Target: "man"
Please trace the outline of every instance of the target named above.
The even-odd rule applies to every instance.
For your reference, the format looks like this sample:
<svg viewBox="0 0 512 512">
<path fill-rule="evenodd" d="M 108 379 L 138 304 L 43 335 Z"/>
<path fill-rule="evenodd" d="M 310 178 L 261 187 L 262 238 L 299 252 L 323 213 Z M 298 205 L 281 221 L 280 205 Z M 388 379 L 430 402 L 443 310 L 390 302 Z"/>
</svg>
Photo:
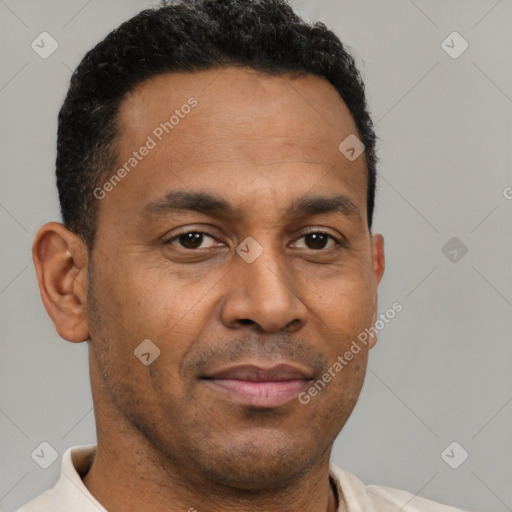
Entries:
<svg viewBox="0 0 512 512">
<path fill-rule="evenodd" d="M 73 448 L 64 453 L 62 475 L 57 485 L 24 507 L 20 511 L 204 511 L 331 512 L 452 511 L 456 510 L 394 489 L 367 485 L 329 462 L 333 443 L 354 408 L 364 380 L 369 349 L 376 344 L 377 289 L 384 271 L 383 236 L 371 232 L 376 178 L 375 136 L 366 105 L 363 85 L 353 61 L 335 35 L 322 25 L 308 26 L 281 0 L 186 0 L 141 13 L 112 32 L 86 55 L 72 77 L 68 94 L 59 115 L 57 179 L 64 225 L 52 222 L 43 226 L 35 239 L 33 253 L 42 300 L 61 337 L 74 343 L 88 341 L 98 446 Z"/>
</svg>

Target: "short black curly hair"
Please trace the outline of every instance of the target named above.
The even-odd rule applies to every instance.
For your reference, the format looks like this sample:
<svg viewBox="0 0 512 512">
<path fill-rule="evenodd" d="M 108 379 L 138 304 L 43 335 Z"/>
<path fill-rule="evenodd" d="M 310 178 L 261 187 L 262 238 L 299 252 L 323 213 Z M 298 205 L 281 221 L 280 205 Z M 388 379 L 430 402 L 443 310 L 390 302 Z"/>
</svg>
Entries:
<svg viewBox="0 0 512 512">
<path fill-rule="evenodd" d="M 376 175 L 375 134 L 366 103 L 364 85 L 353 59 L 335 34 L 322 23 L 309 24 L 296 15 L 285 0 L 178 0 L 152 9 L 144 10 L 115 29 L 86 54 L 72 75 L 68 92 L 58 117 L 56 175 L 63 222 L 70 229 L 82 237 L 90 251 L 93 247 L 97 224 L 97 200 L 92 192 L 111 172 L 116 160 L 117 113 L 124 97 L 140 83 L 162 73 L 205 70 L 225 66 L 243 66 L 271 74 L 292 72 L 309 73 L 326 79 L 335 87 L 351 113 L 365 148 L 364 153 L 367 171 L 367 216 L 370 233 L 375 199 Z"/>
</svg>

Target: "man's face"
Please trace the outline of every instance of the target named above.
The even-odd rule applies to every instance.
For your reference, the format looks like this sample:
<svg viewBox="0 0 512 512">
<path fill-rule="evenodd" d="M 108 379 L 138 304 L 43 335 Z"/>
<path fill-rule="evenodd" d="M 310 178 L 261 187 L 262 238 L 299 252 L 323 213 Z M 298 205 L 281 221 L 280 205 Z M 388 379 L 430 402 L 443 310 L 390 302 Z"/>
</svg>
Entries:
<svg viewBox="0 0 512 512">
<path fill-rule="evenodd" d="M 364 380 L 368 348 L 364 347 L 307 405 L 298 400 L 299 392 L 308 390 L 348 349 L 359 333 L 372 324 L 376 307 L 376 289 L 382 273 L 372 266 L 372 246 L 366 218 L 366 175 L 363 155 L 351 162 L 337 150 L 341 141 L 357 131 L 347 108 L 332 85 L 317 77 L 270 76 L 243 69 L 227 68 L 187 74 L 165 74 L 144 83 L 124 100 L 119 113 L 118 160 L 112 175 L 138 151 L 137 162 L 127 165 L 130 170 L 100 202 L 97 236 L 91 261 L 88 309 L 93 387 L 108 389 L 106 396 L 97 405 L 97 412 L 112 406 L 168 461 L 179 466 L 184 473 L 199 474 L 225 484 L 251 488 L 280 484 L 329 458 L 331 445 L 352 411 Z M 147 338 L 161 351 L 159 357 L 146 367 L 133 352 Z M 172 129 L 160 127 L 174 114 Z M 145 145 L 150 148 L 143 157 L 139 148 Z"/>
</svg>

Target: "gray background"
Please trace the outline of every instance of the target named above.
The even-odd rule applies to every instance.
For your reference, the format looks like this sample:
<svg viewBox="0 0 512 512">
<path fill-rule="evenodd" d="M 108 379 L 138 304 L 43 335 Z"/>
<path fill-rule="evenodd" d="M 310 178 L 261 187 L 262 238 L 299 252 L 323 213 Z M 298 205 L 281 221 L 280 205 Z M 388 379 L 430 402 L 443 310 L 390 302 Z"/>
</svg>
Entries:
<svg viewBox="0 0 512 512">
<path fill-rule="evenodd" d="M 320 0 L 292 2 L 302 16 L 325 21 L 355 52 L 364 77 L 380 143 L 380 177 L 374 230 L 386 236 L 387 269 L 379 291 L 381 313 L 400 300 L 404 310 L 381 332 L 379 342 L 371 354 L 367 379 L 358 406 L 335 445 L 333 460 L 367 482 L 393 486 L 472 511 L 512 511 L 512 236 L 512 197 L 511 148 L 512 105 L 511 38 L 512 2 L 508 0 L 363 0 Z M 0 273 L 1 341 L 0 374 L 0 506 L 8 512 L 49 487 L 58 479 L 60 458 L 46 471 L 34 463 L 30 453 L 45 440 L 61 455 L 68 446 L 95 442 L 94 421 L 88 380 L 86 344 L 71 344 L 59 339 L 40 301 L 29 250 L 36 231 L 44 221 L 59 219 L 54 173 L 56 118 L 71 72 L 88 49 L 121 22 L 152 3 L 140 0 L 69 0 L 55 1 L 0 0 L 2 73 L 0 83 L 2 166 L 0 196 L 1 253 Z M 45 61 L 32 50 L 30 43 L 44 30 L 58 40 L 59 48 Z M 455 60 L 444 51 L 440 43 L 455 30 L 469 43 L 469 48 Z M 470 454 L 457 470 L 448 466 L 440 454 L 454 440 Z M 458 448 L 449 454 L 456 462 L 462 452 Z M 457 246 L 442 248 L 455 235 Z M 460 42 L 447 42 L 457 50 Z M 469 251 L 461 258 L 463 246 Z"/>
</svg>

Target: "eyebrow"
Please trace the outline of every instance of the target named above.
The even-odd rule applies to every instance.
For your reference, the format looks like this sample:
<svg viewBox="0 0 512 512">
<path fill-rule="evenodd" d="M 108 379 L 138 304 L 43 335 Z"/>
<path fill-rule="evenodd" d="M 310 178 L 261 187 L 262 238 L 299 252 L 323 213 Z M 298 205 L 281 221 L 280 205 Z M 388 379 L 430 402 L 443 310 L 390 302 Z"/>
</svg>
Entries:
<svg viewBox="0 0 512 512">
<path fill-rule="evenodd" d="M 291 211 L 294 213 L 299 213 L 313 215 L 317 214 L 338 212 L 347 217 L 355 217 L 359 220 L 361 220 L 361 215 L 358 206 L 350 199 L 344 195 L 338 195 L 330 197 L 318 196 L 300 198 L 294 202 Z"/>
<path fill-rule="evenodd" d="M 143 215 L 152 214 L 164 214 L 182 211 L 194 211 L 208 215 L 235 215 L 237 210 L 234 206 L 221 197 L 210 193 L 200 192 L 170 191 L 162 197 L 149 202 L 142 211 Z"/>
<path fill-rule="evenodd" d="M 150 202 L 143 208 L 142 215 L 163 215 L 175 212 L 188 211 L 193 211 L 207 215 L 234 217 L 241 211 L 220 196 L 206 192 L 171 191 L 161 197 Z M 345 216 L 361 219 L 360 211 L 357 205 L 345 195 L 337 195 L 332 197 L 322 196 L 316 196 L 297 198 L 292 205 L 286 216 L 315 215 L 325 213 L 340 213 Z"/>
</svg>

